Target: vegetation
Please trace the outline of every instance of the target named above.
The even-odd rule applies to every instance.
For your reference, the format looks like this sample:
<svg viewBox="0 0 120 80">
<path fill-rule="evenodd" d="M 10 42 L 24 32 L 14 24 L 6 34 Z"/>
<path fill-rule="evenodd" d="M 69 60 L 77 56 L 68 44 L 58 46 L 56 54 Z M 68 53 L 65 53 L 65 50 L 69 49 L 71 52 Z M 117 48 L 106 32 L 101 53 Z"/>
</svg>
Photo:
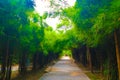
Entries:
<svg viewBox="0 0 120 80">
<path fill-rule="evenodd" d="M 77 33 L 78 37 L 76 40 L 78 39 L 78 41 L 80 44 L 80 46 L 73 49 L 73 53 L 74 57 L 77 61 L 77 62 L 81 62 L 86 66 L 88 66 L 92 73 L 93 72 L 97 69 L 98 70 L 106 76 L 107 76 L 107 80 L 116 80 L 120 80 L 120 78 L 118 79 L 118 76 L 120 76 L 119 72 L 119 60 L 120 62 L 119 53 L 119 36 L 118 38 L 119 32 L 119 17 L 120 19 L 119 10 L 120 6 L 117 5 L 120 4 L 120 2 L 115 0 L 107 1 L 102 0 L 100 1 L 96 0 L 98 1 L 90 0 L 91 1 L 86 0 L 84 1 L 80 0 L 77 0 L 75 6 L 71 8 L 68 8 L 63 11 L 63 15 L 67 17 L 72 21 L 75 26 Z M 79 55 L 79 59 L 78 57 Z M 116 16 L 118 17 L 115 17 Z"/>
<path fill-rule="evenodd" d="M 76 61 L 76 62 L 81 63 L 86 67 L 93 73 L 100 72 L 102 76 L 105 76 L 105 80 L 120 80 L 120 36 L 119 38 L 120 32 L 120 1 L 118 0 L 76 0 L 76 4 L 72 7 L 61 8 L 63 7 L 56 8 L 59 6 L 62 6 L 54 2 L 54 0 L 51 0 L 51 7 L 55 7 L 55 11 L 52 13 L 47 13 L 47 12 L 42 16 L 41 16 L 36 12 L 35 11 L 34 7 L 35 5 L 34 0 L 6 0 L 4 1 L 0 1 L 0 63 L 1 67 L 0 76 L 0 80 L 10 80 L 11 78 L 11 68 L 13 64 L 18 64 L 19 66 L 19 74 L 23 75 L 27 73 L 27 69 L 28 65 L 32 65 L 32 70 L 34 71 L 42 68 L 47 65 L 51 62 L 57 59 L 62 55 L 68 55 L 73 57 Z M 59 16 L 61 21 L 60 22 L 57 26 L 57 27 L 56 31 L 52 29 L 52 27 L 48 25 L 45 21 L 48 17 L 57 17 L 55 16 Z M 61 0 L 58 1 L 62 2 Z"/>
</svg>

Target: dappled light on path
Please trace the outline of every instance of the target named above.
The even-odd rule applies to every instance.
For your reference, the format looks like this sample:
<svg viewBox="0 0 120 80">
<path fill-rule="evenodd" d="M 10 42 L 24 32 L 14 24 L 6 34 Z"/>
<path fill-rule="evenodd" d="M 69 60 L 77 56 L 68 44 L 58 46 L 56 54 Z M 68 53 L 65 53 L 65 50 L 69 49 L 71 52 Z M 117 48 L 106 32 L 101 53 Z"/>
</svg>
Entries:
<svg viewBox="0 0 120 80">
<path fill-rule="evenodd" d="M 47 74 L 46 72 L 40 79 L 41 80 L 90 80 L 78 66 L 74 63 L 72 61 L 70 58 L 71 57 L 65 56 L 64 56 L 54 65 L 47 68 L 49 69 Z"/>
</svg>

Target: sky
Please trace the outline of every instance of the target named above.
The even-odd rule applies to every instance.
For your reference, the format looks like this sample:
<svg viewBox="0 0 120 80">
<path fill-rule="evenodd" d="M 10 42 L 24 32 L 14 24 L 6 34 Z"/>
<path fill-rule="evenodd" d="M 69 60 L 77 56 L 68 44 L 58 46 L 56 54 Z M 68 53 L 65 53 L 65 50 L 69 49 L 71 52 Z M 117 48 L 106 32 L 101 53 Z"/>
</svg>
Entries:
<svg viewBox="0 0 120 80">
<path fill-rule="evenodd" d="M 49 7 L 50 5 L 50 0 L 35 0 L 36 7 L 35 8 L 36 12 L 38 12 L 41 16 L 45 13 L 44 12 L 48 11 L 47 12 L 53 11 L 51 10 L 55 10 Z M 51 26 L 51 28 L 52 26 L 55 31 L 56 27 L 56 26 L 59 22 L 59 18 L 57 17 L 55 18 L 47 18 L 46 20 L 47 24 Z M 68 3 L 68 7 L 73 6 L 74 5 L 76 0 L 63 0 L 66 1 Z M 62 5 L 61 7 L 65 8 L 64 7 L 64 5 L 56 1 L 60 1 L 59 0 L 55 0 L 56 2 Z"/>
</svg>

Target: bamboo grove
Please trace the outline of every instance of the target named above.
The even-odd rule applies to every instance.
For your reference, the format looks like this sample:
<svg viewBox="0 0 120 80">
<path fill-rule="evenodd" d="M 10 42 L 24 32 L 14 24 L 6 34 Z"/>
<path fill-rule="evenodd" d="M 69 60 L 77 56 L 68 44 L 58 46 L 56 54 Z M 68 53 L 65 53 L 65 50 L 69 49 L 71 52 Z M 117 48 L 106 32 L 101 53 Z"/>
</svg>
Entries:
<svg viewBox="0 0 120 80">
<path fill-rule="evenodd" d="M 19 74 L 26 74 L 27 70 L 28 63 L 33 66 L 31 70 L 36 70 L 41 69 L 53 61 L 59 59 L 59 58 L 64 50 L 70 50 L 72 54 L 72 56 L 75 60 L 78 63 L 82 64 L 90 70 L 93 74 L 98 72 L 103 76 L 105 80 L 120 80 L 120 26 L 120 1 L 118 0 L 76 0 L 76 2 L 74 6 L 70 7 L 57 9 L 52 13 L 47 13 L 47 12 L 42 16 L 41 16 L 36 12 L 35 11 L 34 7 L 35 5 L 34 0 L 7 0 L 3 1 L 0 1 L 0 64 L 1 68 L 0 73 L 0 80 L 10 80 L 12 71 L 11 69 L 12 65 L 17 64 L 19 65 Z M 55 17 L 60 16 L 60 22 L 57 26 L 57 29 L 55 30 L 44 21 L 50 16 Z M 52 0 L 50 1 L 53 2 L 51 6 L 53 6 L 57 7 L 54 2 L 56 1 Z M 59 30 L 64 27 L 64 30 Z"/>
</svg>

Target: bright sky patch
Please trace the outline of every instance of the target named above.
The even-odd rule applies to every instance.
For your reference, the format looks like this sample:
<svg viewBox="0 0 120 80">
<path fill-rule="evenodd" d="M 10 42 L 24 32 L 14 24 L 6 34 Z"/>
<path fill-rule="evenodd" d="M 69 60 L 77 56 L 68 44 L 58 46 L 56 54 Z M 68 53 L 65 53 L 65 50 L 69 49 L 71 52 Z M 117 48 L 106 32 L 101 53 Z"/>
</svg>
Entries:
<svg viewBox="0 0 120 80">
<path fill-rule="evenodd" d="M 48 12 L 55 10 L 52 8 L 50 8 L 50 0 L 35 0 L 35 4 L 36 4 L 35 10 L 41 15 L 45 14 L 43 13 L 47 11 Z M 55 18 L 56 19 L 51 18 L 47 18 L 46 20 L 47 24 L 51 26 L 55 29 L 56 28 L 56 24 L 60 23 L 59 22 L 59 19 Z M 63 0 L 66 1 L 69 6 L 69 7 L 74 5 L 76 0 Z M 64 7 L 65 5 L 62 6 L 61 2 L 60 5 L 61 3 L 61 7 Z M 60 0 L 55 0 L 56 2 Z"/>
</svg>

